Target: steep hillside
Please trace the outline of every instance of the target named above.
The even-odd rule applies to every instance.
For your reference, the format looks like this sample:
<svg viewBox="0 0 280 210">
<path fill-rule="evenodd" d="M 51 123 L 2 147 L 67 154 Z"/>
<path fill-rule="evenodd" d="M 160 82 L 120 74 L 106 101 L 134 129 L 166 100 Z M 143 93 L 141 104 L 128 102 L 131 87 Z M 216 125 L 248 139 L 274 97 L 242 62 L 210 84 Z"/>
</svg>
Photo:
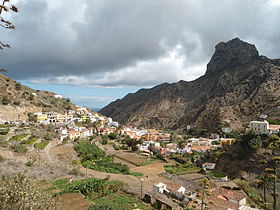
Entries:
<svg viewBox="0 0 280 210">
<path fill-rule="evenodd" d="M 55 94 L 51 92 L 45 91 L 34 90 L 28 87 L 24 86 L 17 82 L 1 74 L 0 75 L 0 120 L 7 121 L 28 120 L 28 113 L 36 112 L 49 111 L 63 112 L 67 110 L 74 109 L 75 105 L 71 103 L 69 99 L 60 99 L 54 98 Z"/>
<path fill-rule="evenodd" d="M 137 126 L 160 128 L 185 129 L 187 125 L 191 125 L 201 128 L 208 128 L 214 130 L 223 126 L 229 126 L 235 129 L 239 129 L 243 127 L 247 121 L 254 119 L 261 114 L 267 114 L 270 118 L 274 118 L 280 115 L 280 61 L 269 59 L 263 56 L 260 56 L 255 46 L 247 43 L 236 38 L 226 43 L 222 42 L 216 46 L 215 52 L 207 66 L 206 74 L 194 81 L 189 82 L 183 81 L 171 84 L 165 83 L 150 89 L 142 89 L 133 94 L 129 94 L 122 99 L 113 102 L 99 112 L 124 124 L 131 124 Z"/>
</svg>

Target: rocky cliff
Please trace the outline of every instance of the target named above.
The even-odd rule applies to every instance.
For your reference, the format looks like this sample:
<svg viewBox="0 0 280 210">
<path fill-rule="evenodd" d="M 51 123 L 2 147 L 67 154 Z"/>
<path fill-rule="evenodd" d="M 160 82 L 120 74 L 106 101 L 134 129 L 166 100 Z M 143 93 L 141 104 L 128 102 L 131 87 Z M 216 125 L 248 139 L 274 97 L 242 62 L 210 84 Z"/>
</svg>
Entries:
<svg viewBox="0 0 280 210">
<path fill-rule="evenodd" d="M 242 129 L 248 121 L 256 118 L 261 114 L 266 114 L 271 118 L 280 117 L 280 61 L 276 59 L 275 60 L 260 56 L 255 46 L 236 38 L 228 42 L 219 43 L 216 47 L 215 52 L 207 66 L 207 70 L 205 75 L 191 82 L 181 81 L 171 84 L 165 83 L 150 89 L 142 89 L 133 94 L 129 94 L 122 99 L 113 102 L 99 112 L 124 124 L 139 126 L 158 128 L 185 129 L 187 125 L 215 130 L 225 126 L 235 129 Z"/>
</svg>

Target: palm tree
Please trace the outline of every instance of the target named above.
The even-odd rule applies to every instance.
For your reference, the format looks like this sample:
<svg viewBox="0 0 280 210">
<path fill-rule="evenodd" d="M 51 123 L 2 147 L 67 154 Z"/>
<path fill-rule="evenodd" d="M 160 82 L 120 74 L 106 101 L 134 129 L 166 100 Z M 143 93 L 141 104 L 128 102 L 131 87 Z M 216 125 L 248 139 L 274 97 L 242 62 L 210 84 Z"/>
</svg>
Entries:
<svg viewBox="0 0 280 210">
<path fill-rule="evenodd" d="M 279 154 L 280 148 L 280 137 L 276 135 L 271 135 L 270 137 L 270 141 L 269 150 L 270 148 L 272 152 L 271 155 L 271 159 L 273 163 L 273 168 L 269 168 L 267 169 L 270 173 L 271 171 L 271 177 L 273 181 L 273 210 L 276 210 L 277 208 L 277 183 L 278 175 L 277 173 L 278 165 L 280 162 L 280 158 Z"/>
</svg>

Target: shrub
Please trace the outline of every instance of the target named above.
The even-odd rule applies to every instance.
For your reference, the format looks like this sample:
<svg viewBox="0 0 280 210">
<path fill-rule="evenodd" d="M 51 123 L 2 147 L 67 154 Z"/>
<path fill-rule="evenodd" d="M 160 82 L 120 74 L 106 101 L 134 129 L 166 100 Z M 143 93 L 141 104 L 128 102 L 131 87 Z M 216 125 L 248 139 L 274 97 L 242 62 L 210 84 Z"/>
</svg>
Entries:
<svg viewBox="0 0 280 210">
<path fill-rule="evenodd" d="M 0 193 L 0 197 L 1 209 L 9 210 L 20 209 L 27 209 L 25 210 L 34 209 L 58 209 L 58 203 L 51 198 L 51 196 L 42 191 L 35 188 L 30 179 L 26 175 L 22 174 L 19 174 L 14 177 L 9 176 L 5 176 L 1 178 Z"/>
<path fill-rule="evenodd" d="M 17 144 L 13 146 L 12 147 L 12 148 L 15 152 L 23 154 L 25 154 L 28 150 L 25 146 Z"/>
<path fill-rule="evenodd" d="M 32 162 L 28 161 L 25 165 L 29 167 L 30 167 L 34 164 Z"/>
<path fill-rule="evenodd" d="M 35 96 L 31 94 L 30 94 L 28 98 L 26 99 L 30 100 L 34 100 Z"/>
<path fill-rule="evenodd" d="M 10 104 L 11 101 L 10 100 L 7 96 L 3 96 L 2 101 L 2 105 L 6 105 Z"/>
<path fill-rule="evenodd" d="M 117 135 L 115 133 L 111 133 L 108 135 L 109 139 L 114 140 L 112 139 L 116 139 Z"/>
<path fill-rule="evenodd" d="M 16 83 L 15 85 L 15 89 L 18 91 L 19 91 L 23 88 L 22 87 L 20 83 Z"/>
<path fill-rule="evenodd" d="M 102 139 L 101 142 L 102 145 L 104 145 L 108 144 L 108 140 L 106 139 Z"/>
<path fill-rule="evenodd" d="M 7 135 L 9 132 L 9 128 L 5 129 L 0 129 L 0 135 Z"/>
<path fill-rule="evenodd" d="M 20 106 L 20 101 L 15 101 L 13 104 L 17 106 Z"/>
</svg>

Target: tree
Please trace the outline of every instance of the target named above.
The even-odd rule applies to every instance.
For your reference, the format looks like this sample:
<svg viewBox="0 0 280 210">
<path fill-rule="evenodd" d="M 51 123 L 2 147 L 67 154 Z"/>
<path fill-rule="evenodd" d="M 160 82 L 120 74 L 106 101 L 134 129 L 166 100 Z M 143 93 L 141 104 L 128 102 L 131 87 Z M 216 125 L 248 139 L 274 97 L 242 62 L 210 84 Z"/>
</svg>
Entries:
<svg viewBox="0 0 280 210">
<path fill-rule="evenodd" d="M 260 184 L 263 190 L 263 202 L 266 208 L 267 206 L 267 193 L 268 185 L 271 181 L 272 177 L 269 173 L 265 172 L 264 174 L 260 175 L 256 181 L 255 181 L 259 186 Z"/>
<path fill-rule="evenodd" d="M 117 135 L 115 133 L 111 133 L 108 135 L 109 139 L 113 140 L 116 139 Z"/>
<path fill-rule="evenodd" d="M 0 26 L 7 29 L 15 30 L 15 28 L 14 24 L 7 20 L 3 18 L 3 13 L 6 12 L 12 11 L 14 12 L 18 12 L 18 8 L 10 3 L 10 0 L 3 0 L 2 3 L 1 5 L 0 3 Z M 4 43 L 0 41 L 0 50 L 2 50 L 6 48 L 10 48 L 10 45 L 8 44 L 4 44 Z M 4 69 L 0 68 L 0 72 L 8 72 Z"/>
<path fill-rule="evenodd" d="M 58 209 L 58 204 L 51 196 L 36 188 L 31 181 L 26 175 L 22 174 L 18 174 L 14 177 L 10 176 L 5 176 L 0 179 L 0 199 L 1 209 L 9 210 L 20 209 L 28 210 L 35 209 Z"/>
</svg>

